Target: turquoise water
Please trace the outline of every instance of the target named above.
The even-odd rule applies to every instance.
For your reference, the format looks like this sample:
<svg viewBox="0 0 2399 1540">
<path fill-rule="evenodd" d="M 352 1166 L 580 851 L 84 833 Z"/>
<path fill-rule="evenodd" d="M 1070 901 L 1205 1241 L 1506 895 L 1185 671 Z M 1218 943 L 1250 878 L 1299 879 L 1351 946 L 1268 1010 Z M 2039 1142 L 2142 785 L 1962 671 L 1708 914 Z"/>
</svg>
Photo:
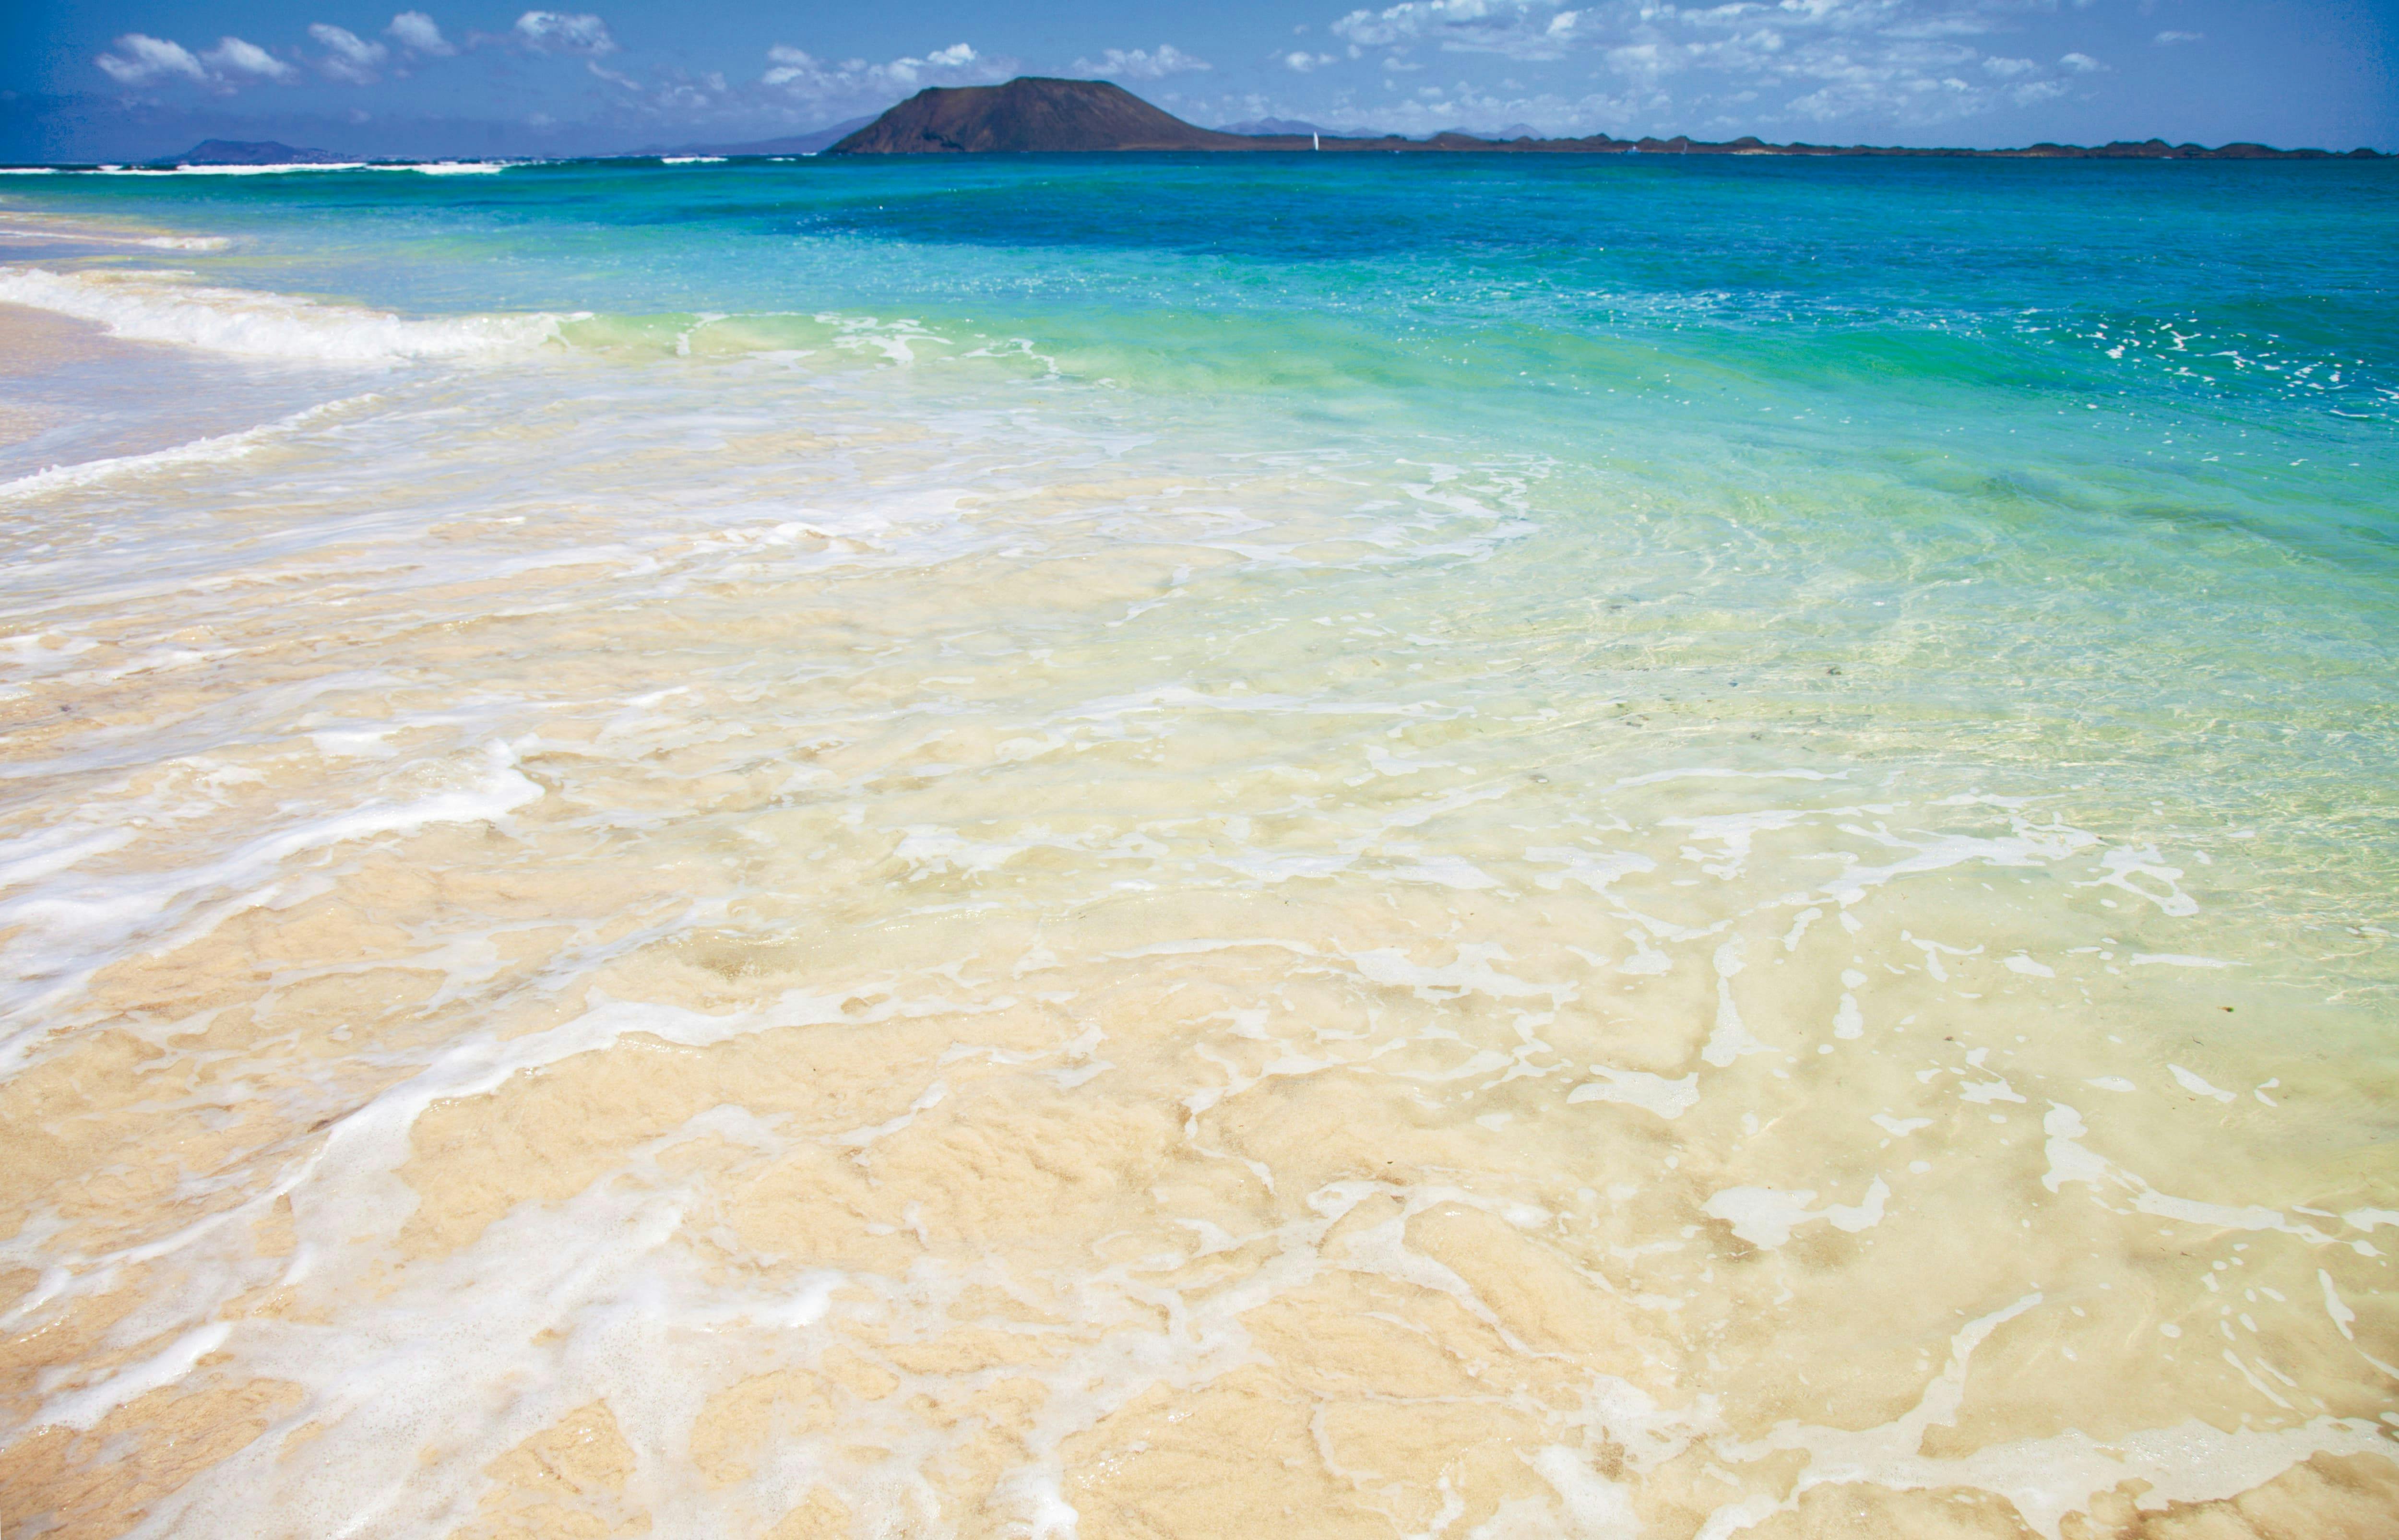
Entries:
<svg viewBox="0 0 2399 1540">
<path fill-rule="evenodd" d="M 2155 711 L 2249 721 L 2322 703 L 2311 745 L 2281 761 L 2280 782 L 2324 751 L 2365 764 L 2387 750 L 2390 715 L 2373 677 L 2387 662 L 2399 358 L 2399 186 L 2379 167 L 2190 167 L 1484 157 L 1322 166 L 1306 157 L 1134 157 L 940 162 L 564 163 L 474 177 L 386 173 L 80 178 L 18 196 L 44 209 L 203 227 L 237 244 L 188 265 L 210 279 L 420 315 L 591 311 L 576 343 L 669 345 L 700 315 L 736 318 L 731 348 L 830 312 L 910 318 L 952 345 L 1114 390 L 1120 408 L 1252 433 L 1269 421 L 1312 444 L 1423 442 L 1543 458 L 1550 497 L 1572 519 L 1611 517 L 1611 499 L 1654 496 L 1710 518 L 1739 508 L 1777 555 L 1936 607 L 1942 585 L 1980 581 L 1961 656 L 2048 652 L 2040 632 L 2078 630 L 2040 669 L 2074 677 L 2068 712 L 2111 704 L 2128 719 L 2080 723 L 2110 754 L 2226 750 L 2230 721 L 2189 742 L 2139 744 Z M 1999 680 L 1957 680 L 1985 719 L 2040 709 L 2040 683 L 2010 711 Z"/>
<path fill-rule="evenodd" d="M 360 1533 L 441 1533 L 549 1509 L 686 1533 L 1569 1534 L 1796 1533 L 1850 1502 L 1851 1534 L 2130 1533 L 2136 1503 L 2226 1504 L 2262 1486 L 2323 1526 L 2392 1515 L 2399 1093 L 2399 180 L 2382 166 L 1290 156 L 768 162 L 0 178 L 0 301 L 97 328 L 0 379 L 11 731 L 0 801 L 7 1119 L 47 1154 L 13 1182 L 10 1330 L 59 1341 L 0 1425 L 57 1467 L 0 1520 L 60 1521 L 77 1469 L 237 1403 L 256 1425 L 114 1533 L 249 1533 L 254 1515 L 372 1514 Z M 559 1440 L 605 1455 L 544 1486 Z"/>
<path fill-rule="evenodd" d="M 693 315 L 906 314 L 939 334 L 1023 345 L 1070 378 L 1273 414 L 1326 413 L 1326 429 L 1462 433 L 1579 467 L 1605 462 L 1636 435 L 1698 434 L 1722 461 L 1782 455 L 1875 478 L 1934 457 L 1990 480 L 1980 502 L 1956 485 L 1939 505 L 2005 525 L 2019 500 L 2080 535 L 2112 545 L 2123 529 L 2240 531 L 2365 574 L 2386 554 L 2399 315 L 2392 304 L 2399 190 L 2380 169 L 1681 161 L 1661 157 L 1473 157 L 1321 167 L 1303 155 L 1210 161 L 1138 156 L 942 162 L 521 165 L 493 177 L 371 173 L 17 180 L 19 202 L 75 213 L 181 223 L 237 237 L 237 249 L 187 264 L 216 280 L 419 314 L 573 310 L 677 328 Z"/>
</svg>

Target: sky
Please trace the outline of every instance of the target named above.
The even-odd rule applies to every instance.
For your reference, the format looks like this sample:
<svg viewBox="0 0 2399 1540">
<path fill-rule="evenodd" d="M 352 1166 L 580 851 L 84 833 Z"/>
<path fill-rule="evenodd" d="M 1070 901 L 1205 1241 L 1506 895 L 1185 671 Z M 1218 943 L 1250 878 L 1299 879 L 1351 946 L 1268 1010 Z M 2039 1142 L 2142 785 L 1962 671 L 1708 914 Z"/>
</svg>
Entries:
<svg viewBox="0 0 2399 1540">
<path fill-rule="evenodd" d="M 1742 0 L 1680 6 L 1661 0 L 1409 0 L 1360 7 L 1335 0 L 1224 0 L 1203 7 L 1150 0 L 894 0 L 834 6 L 805 0 L 588 0 L 595 8 L 542 9 L 482 0 L 0 0 L 0 159 L 136 159 L 180 152 L 202 138 L 268 139 L 359 156 L 598 154 L 775 138 L 875 113 L 926 87 L 982 84 L 1028 74 L 1110 79 L 1190 120 L 1209 127 L 1273 118 L 1401 132 L 1519 130 L 1975 146 L 2137 139 L 2399 149 L 2399 0 Z"/>
</svg>

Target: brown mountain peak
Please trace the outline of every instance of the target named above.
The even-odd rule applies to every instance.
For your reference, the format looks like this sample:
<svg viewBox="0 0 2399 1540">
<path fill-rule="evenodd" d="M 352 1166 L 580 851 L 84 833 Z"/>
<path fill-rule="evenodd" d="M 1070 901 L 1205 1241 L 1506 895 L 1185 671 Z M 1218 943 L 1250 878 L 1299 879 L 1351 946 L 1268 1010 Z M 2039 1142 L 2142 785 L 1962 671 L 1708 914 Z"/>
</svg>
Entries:
<svg viewBox="0 0 2399 1540">
<path fill-rule="evenodd" d="M 1022 76 L 996 87 L 929 88 L 888 111 L 878 119 L 830 147 L 830 155 L 1153 150 L 1199 150 L 1255 147 L 1252 141 L 1194 127 L 1108 82 Z"/>
</svg>

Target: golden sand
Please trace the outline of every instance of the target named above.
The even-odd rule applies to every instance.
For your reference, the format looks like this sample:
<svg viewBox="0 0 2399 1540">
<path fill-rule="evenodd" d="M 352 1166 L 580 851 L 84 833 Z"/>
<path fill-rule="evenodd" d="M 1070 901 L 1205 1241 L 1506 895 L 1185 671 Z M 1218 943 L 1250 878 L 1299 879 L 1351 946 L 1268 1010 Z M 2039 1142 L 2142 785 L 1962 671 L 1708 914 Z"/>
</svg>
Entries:
<svg viewBox="0 0 2399 1540">
<path fill-rule="evenodd" d="M 2391 1164 L 2379 1132 L 2398 1086 L 2364 1083 L 2340 1048 L 2360 1020 L 2297 984 L 2229 898 L 2257 879 L 2235 844 L 2202 867 L 1965 776 L 1901 782 L 1853 739 L 1783 771 L 1862 664 L 1735 707 L 1647 694 L 1629 666 L 1564 717 L 1533 617 L 1392 618 L 1395 585 L 1344 512 L 1359 468 L 1144 469 L 1011 432 L 962 442 L 893 426 L 892 402 L 793 396 L 789 421 L 681 437 L 629 404 L 560 388 L 545 405 L 361 404 L 217 468 L 173 466 L 41 502 L 47 540 L 156 539 L 142 569 L 50 594 L 20 632 L 0 762 L 18 783 L 8 850 L 84 852 L 5 925 L 20 986 L 0 1125 L 0 1525 L 20 1535 L 1394 1537 L 2365 1539 L 2394 1532 Z M 1375 490 L 1481 500 L 1437 528 L 1458 541 L 1509 516 L 1504 475 L 1416 482 L 1403 466 Z M 632 483 L 739 489 L 707 517 L 609 501 Z M 1624 659 L 1699 644 L 1597 610 Z M 457 501 L 529 455 L 547 467 L 535 490 Z M 1285 509 L 1269 533 L 1223 510 Z"/>
</svg>

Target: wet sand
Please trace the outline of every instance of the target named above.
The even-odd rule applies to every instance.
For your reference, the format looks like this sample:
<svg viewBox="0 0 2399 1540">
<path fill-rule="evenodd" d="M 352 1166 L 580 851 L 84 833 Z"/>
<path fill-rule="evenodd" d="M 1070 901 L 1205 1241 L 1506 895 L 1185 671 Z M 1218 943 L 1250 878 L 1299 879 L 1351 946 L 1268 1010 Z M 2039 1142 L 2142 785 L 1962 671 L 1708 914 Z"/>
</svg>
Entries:
<svg viewBox="0 0 2399 1540">
<path fill-rule="evenodd" d="M 2390 1169 L 2366 1033 L 2241 904 L 2285 877 L 2238 831 L 2166 844 L 2067 780 L 1910 758 L 1859 654 L 1767 656 L 1656 606 L 1457 609 L 1459 580 L 1536 594 L 1522 466 L 1314 464 L 1172 440 L 1121 457 L 1073 424 L 992 400 L 928 416 L 901 383 L 725 362 L 573 382 L 538 372 L 366 395 L 214 461 L 139 466 L 20 506 L 6 737 L 9 1074 L 0 1085 L 0 1520 L 16 1535 L 1400 1535 L 2368 1537 L 2393 1515 Z M 1624 590 L 1691 554 L 1625 538 Z M 669 520 L 626 487 L 691 488 Z M 22 323 L 66 358 L 87 331 Z"/>
<path fill-rule="evenodd" d="M 0 375 L 20 377 L 44 373 L 62 363 L 90 358 L 102 353 L 102 327 L 48 312 L 0 304 Z"/>
</svg>

